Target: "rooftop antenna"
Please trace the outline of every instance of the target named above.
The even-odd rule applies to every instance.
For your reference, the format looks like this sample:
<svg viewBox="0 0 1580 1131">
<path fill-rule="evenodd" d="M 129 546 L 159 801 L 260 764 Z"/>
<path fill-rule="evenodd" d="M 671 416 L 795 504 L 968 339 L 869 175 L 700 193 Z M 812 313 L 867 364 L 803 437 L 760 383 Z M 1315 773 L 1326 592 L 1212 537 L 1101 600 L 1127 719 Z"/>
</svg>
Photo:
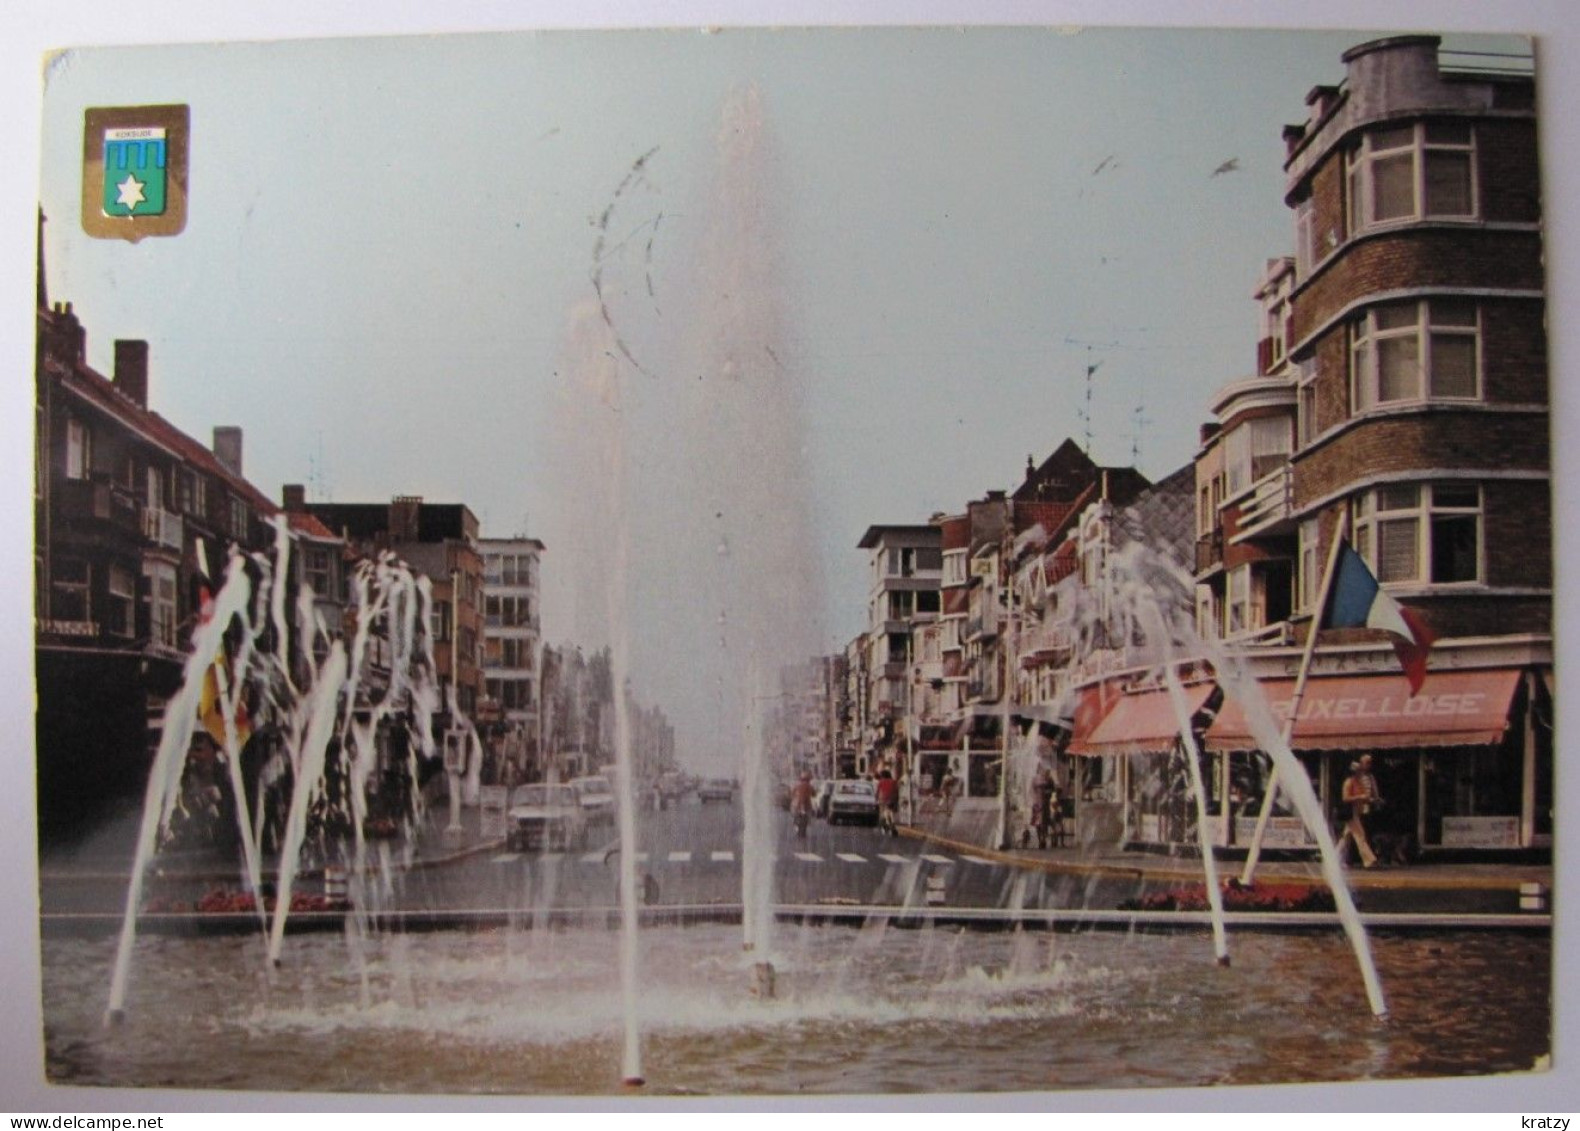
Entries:
<svg viewBox="0 0 1580 1131">
<path fill-rule="evenodd" d="M 1152 422 L 1144 414 L 1144 403 L 1138 403 L 1133 411 L 1132 418 L 1132 444 L 1131 448 L 1132 462 L 1132 467 L 1139 467 L 1143 429 Z"/>
<path fill-rule="evenodd" d="M 323 444 L 323 434 L 321 430 L 316 433 L 314 450 L 309 454 L 309 481 L 316 501 L 333 502 L 331 482 L 326 466 Z"/>
<path fill-rule="evenodd" d="M 1093 424 L 1092 407 L 1094 387 L 1094 375 L 1103 363 L 1101 359 L 1095 362 L 1091 360 L 1092 347 L 1089 343 L 1087 347 L 1088 355 L 1088 362 L 1085 368 L 1085 387 L 1084 408 L 1078 410 L 1078 415 L 1083 425 L 1085 454 L 1090 455 L 1093 442 Z"/>
</svg>

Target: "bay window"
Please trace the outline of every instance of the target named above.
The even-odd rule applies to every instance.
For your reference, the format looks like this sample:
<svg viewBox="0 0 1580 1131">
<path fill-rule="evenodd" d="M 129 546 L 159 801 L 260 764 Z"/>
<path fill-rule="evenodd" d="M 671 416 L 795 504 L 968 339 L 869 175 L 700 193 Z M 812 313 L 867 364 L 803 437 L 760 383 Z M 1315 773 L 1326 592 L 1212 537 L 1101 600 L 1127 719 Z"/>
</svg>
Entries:
<svg viewBox="0 0 1580 1131">
<path fill-rule="evenodd" d="M 1384 304 L 1370 308 L 1351 324 L 1351 405 L 1357 414 L 1380 405 L 1445 400 L 1474 400 L 1480 396 L 1480 339 L 1478 310 L 1474 302 L 1444 298 Z"/>
<path fill-rule="evenodd" d="M 1234 428 L 1225 439 L 1225 466 L 1227 495 L 1232 498 L 1287 462 L 1291 447 L 1290 422 L 1285 416 L 1252 419 Z"/>
<path fill-rule="evenodd" d="M 1366 134 L 1346 157 L 1347 219 L 1351 235 L 1375 226 L 1429 218 L 1471 219 L 1477 215 L 1474 130 L 1467 122 L 1443 121 L 1408 124 L 1375 129 Z"/>
<path fill-rule="evenodd" d="M 1481 488 L 1472 484 L 1401 484 L 1380 487 L 1362 494 L 1354 500 L 1355 549 L 1367 562 L 1380 583 L 1407 582 L 1442 584 L 1477 582 L 1480 578 Z"/>
</svg>

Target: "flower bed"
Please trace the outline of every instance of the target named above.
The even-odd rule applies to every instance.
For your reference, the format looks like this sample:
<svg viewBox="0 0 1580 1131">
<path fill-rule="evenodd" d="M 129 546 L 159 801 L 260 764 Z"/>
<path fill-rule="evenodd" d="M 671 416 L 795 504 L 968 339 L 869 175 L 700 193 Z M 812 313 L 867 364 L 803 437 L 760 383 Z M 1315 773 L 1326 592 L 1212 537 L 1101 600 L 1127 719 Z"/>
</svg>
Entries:
<svg viewBox="0 0 1580 1131">
<path fill-rule="evenodd" d="M 151 898 L 144 903 L 143 912 L 150 914 L 225 913 L 251 913 L 257 911 L 257 901 L 251 893 L 219 888 L 210 891 L 194 902 L 162 897 Z M 349 905 L 343 900 L 332 900 L 320 894 L 294 893 L 290 902 L 290 913 L 342 911 Z M 272 912 L 277 902 L 272 895 L 264 898 L 264 910 Z"/>
<path fill-rule="evenodd" d="M 1301 884 L 1263 884 L 1241 885 L 1237 880 L 1230 880 L 1223 889 L 1223 906 L 1225 911 L 1246 912 L 1333 912 L 1337 907 L 1332 894 L 1326 887 Z M 1137 899 L 1126 900 L 1119 904 L 1119 910 L 1152 911 L 1207 911 L 1210 905 L 1205 884 L 1194 884 L 1150 893 Z"/>
</svg>

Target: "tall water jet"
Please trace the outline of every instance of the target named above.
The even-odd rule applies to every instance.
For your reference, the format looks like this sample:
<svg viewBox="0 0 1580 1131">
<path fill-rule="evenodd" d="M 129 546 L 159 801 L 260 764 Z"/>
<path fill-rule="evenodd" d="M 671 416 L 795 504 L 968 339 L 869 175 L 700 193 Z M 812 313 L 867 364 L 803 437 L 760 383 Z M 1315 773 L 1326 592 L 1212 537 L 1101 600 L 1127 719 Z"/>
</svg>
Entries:
<svg viewBox="0 0 1580 1131">
<path fill-rule="evenodd" d="M 698 296 L 699 308 L 689 314 L 683 368 L 689 401 L 689 477 L 699 507 L 693 518 L 698 543 L 714 550 L 704 568 L 720 627 L 706 667 L 720 693 L 721 734 L 748 736 L 739 750 L 720 752 L 740 769 L 746 827 L 742 843 L 743 944 L 762 958 L 771 949 L 774 834 L 773 791 L 787 786 L 796 766 L 768 764 L 777 742 L 770 723 L 781 716 L 784 669 L 819 652 L 822 589 L 808 549 L 816 545 L 810 513 L 812 487 L 804 453 L 805 379 L 786 340 L 786 291 L 778 245 L 776 177 L 762 98 L 755 86 L 733 90 L 725 100 L 715 141 L 716 165 L 701 215 L 706 216 L 688 292 Z"/>
<path fill-rule="evenodd" d="M 1387 1010 L 1371 949 L 1319 801 L 1307 775 L 1278 726 L 1257 680 L 1215 639 L 1197 634 L 1189 611 L 1193 580 L 1183 567 L 1138 541 L 1107 557 L 1105 589 L 1100 597 L 1082 596 L 1076 585 L 1067 586 L 1068 599 L 1060 614 L 1072 638 L 1083 640 L 1090 651 L 1096 639 L 1142 640 L 1165 682 L 1172 680 L 1171 698 L 1181 722 L 1182 741 L 1194 766 L 1197 753 L 1186 716 L 1188 707 L 1179 691 L 1174 656 L 1196 656 L 1206 661 L 1225 695 L 1239 702 L 1258 746 L 1273 759 L 1282 787 L 1318 846 L 1323 876 L 1333 894 L 1342 926 L 1353 949 L 1372 1013 L 1385 1019 Z M 1211 859 L 1211 843 L 1202 839 L 1203 858 Z M 1203 798 L 1198 769 L 1192 792 Z M 1217 889 L 1216 871 L 1209 871 L 1208 889 Z M 1205 809 L 1198 806 L 1198 827 L 1205 825 Z M 1227 956 L 1226 947 L 1219 947 L 1220 961 Z M 1216 922 L 1221 922 L 1221 907 L 1215 907 Z"/>
<path fill-rule="evenodd" d="M 107 1018 L 118 1021 L 123 1013 L 145 876 L 157 846 L 160 828 L 167 824 L 185 765 L 186 757 L 195 726 L 206 672 L 219 652 L 232 618 L 245 609 L 251 589 L 242 557 L 232 557 L 223 582 L 204 620 L 194 633 L 181 687 L 167 706 L 165 725 L 149 776 L 112 977 Z"/>
<path fill-rule="evenodd" d="M 555 464 L 568 507 L 574 500 L 574 513 L 567 514 L 561 537 L 566 566 L 578 574 L 579 588 L 570 598 L 578 639 L 608 641 L 614 712 L 616 814 L 620 848 L 617 860 L 621 933 L 619 951 L 623 1025 L 622 1080 L 633 1088 L 643 1083 L 637 1001 L 639 970 L 637 786 L 629 708 L 632 628 L 627 590 L 631 580 L 631 508 L 625 416 L 632 403 L 626 395 L 606 307 L 583 302 L 573 311 L 565 351 L 565 380 L 561 386 L 559 433 L 564 439 Z"/>
</svg>

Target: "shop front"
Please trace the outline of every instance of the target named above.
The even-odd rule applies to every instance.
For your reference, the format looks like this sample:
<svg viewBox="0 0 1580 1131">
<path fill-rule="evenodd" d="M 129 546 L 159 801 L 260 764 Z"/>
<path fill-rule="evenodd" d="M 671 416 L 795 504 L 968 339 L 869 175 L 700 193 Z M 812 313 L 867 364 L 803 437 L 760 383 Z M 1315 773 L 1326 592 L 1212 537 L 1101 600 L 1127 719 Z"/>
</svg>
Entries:
<svg viewBox="0 0 1580 1131">
<path fill-rule="evenodd" d="M 1078 709 L 1076 732 L 1065 753 L 1074 759 L 1076 833 L 1081 843 L 1111 843 L 1119 841 L 1149 847 L 1166 847 L 1197 842 L 1197 814 L 1183 733 L 1199 734 L 1207 719 L 1206 708 L 1217 690 L 1211 682 L 1197 682 L 1172 691 L 1159 687 L 1096 694 L 1087 705 L 1085 727 Z M 1218 773 L 1205 758 L 1199 763 L 1207 796 L 1209 819 L 1221 826 L 1222 791 Z"/>
<path fill-rule="evenodd" d="M 1308 772 L 1332 828 L 1346 820 L 1341 786 L 1362 754 L 1371 754 L 1381 801 L 1367 824 L 1376 849 L 1399 858 L 1452 850 L 1509 850 L 1550 847 L 1552 827 L 1551 700 L 1545 684 L 1532 669 L 1474 669 L 1430 672 L 1414 696 L 1404 676 L 1395 672 L 1317 676 L 1309 679 L 1289 743 Z M 1265 792 L 1270 761 L 1242 703 L 1228 698 L 1203 737 L 1208 753 L 1223 762 L 1235 817 L 1226 831 L 1233 843 L 1248 843 Z M 1287 725 L 1295 680 L 1270 678 L 1258 684 L 1277 728 Z M 1276 817 L 1266 847 L 1305 847 L 1314 842 L 1294 817 Z"/>
</svg>

